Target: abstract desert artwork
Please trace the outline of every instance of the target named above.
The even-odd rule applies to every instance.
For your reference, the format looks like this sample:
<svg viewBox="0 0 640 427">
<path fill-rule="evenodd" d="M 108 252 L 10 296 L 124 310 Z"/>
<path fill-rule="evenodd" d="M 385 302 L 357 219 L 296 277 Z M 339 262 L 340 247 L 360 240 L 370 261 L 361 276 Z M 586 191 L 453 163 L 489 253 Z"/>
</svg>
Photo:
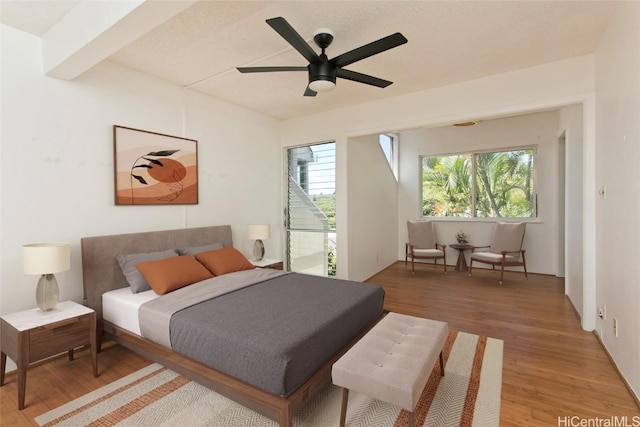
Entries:
<svg viewBox="0 0 640 427">
<path fill-rule="evenodd" d="M 185 138 L 114 125 L 115 205 L 198 204 L 197 154 L 197 141 Z"/>
</svg>

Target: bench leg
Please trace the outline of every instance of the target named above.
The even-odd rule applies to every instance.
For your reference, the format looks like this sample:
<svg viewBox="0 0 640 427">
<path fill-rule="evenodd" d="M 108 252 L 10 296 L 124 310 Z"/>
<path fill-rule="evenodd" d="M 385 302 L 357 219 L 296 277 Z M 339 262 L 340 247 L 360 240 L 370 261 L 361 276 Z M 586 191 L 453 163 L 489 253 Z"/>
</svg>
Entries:
<svg viewBox="0 0 640 427">
<path fill-rule="evenodd" d="M 409 426 L 411 427 L 415 427 L 415 412 L 410 412 L 410 421 Z"/>
<path fill-rule="evenodd" d="M 348 399 L 349 389 L 343 387 L 342 403 L 340 419 L 340 427 L 344 427 L 345 426 L 346 418 L 347 407 Z"/>
<path fill-rule="evenodd" d="M 440 360 L 441 372 L 441 376 L 444 376 L 445 374 L 444 362 L 443 357 L 443 353 L 441 350 L 440 355 Z"/>
</svg>

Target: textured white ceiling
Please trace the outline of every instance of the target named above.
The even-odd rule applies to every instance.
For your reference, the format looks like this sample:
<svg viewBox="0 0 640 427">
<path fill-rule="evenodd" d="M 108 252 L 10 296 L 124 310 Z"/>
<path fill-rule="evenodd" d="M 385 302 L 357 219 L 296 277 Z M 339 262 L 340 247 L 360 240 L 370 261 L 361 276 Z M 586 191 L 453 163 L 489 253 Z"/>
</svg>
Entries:
<svg viewBox="0 0 640 427">
<path fill-rule="evenodd" d="M 113 54 L 109 59 L 126 66 L 229 101 L 280 119 L 285 119 L 412 92 L 587 54 L 594 51 L 617 5 L 614 1 L 555 1 L 200 1 Z M 305 72 L 241 74 L 234 67 L 261 65 L 307 65 L 306 60 L 265 23 L 266 19 L 282 15 L 315 49 L 312 39 L 315 29 L 326 27 L 334 32 L 334 41 L 326 52 L 330 58 L 395 32 L 401 32 L 409 40 L 407 44 L 355 63 L 345 68 L 393 81 L 392 85 L 384 89 L 338 79 L 336 90 L 313 97 L 302 97 L 308 80 Z M 43 33 L 77 2 L 4 1 L 0 3 L 3 23 L 37 34 Z M 50 16 L 42 13 L 40 6 L 51 10 Z"/>
<path fill-rule="evenodd" d="M 26 32 L 37 35 L 42 35 L 63 17 L 67 12 L 78 4 L 81 0 L 0 0 L 0 22 L 7 25 L 14 27 Z"/>
</svg>

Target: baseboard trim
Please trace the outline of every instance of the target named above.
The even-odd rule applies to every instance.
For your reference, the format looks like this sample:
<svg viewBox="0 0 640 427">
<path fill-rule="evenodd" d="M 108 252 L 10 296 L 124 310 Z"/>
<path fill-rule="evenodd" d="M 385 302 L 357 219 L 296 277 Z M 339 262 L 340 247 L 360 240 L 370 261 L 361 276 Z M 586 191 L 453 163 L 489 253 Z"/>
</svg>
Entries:
<svg viewBox="0 0 640 427">
<path fill-rule="evenodd" d="M 580 322 L 582 325 L 582 320 L 580 315 L 578 311 L 572 301 L 566 293 L 565 296 L 565 297 L 568 301 L 576 316 L 576 317 Z"/>
<path fill-rule="evenodd" d="M 640 410 L 640 398 L 635 392 L 625 377 L 620 370 L 617 364 L 610 353 L 599 335 L 593 330 L 593 333 L 599 343 L 605 352 L 605 353 L 611 362 L 618 375 L 621 379 L 625 385 L 635 402 Z"/>
</svg>

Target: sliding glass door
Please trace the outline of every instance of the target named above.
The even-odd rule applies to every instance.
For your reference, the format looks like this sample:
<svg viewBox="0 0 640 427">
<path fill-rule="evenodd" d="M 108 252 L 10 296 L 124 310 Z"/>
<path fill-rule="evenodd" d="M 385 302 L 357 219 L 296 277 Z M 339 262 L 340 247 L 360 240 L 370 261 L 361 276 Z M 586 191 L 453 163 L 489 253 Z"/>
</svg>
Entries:
<svg viewBox="0 0 640 427">
<path fill-rule="evenodd" d="M 335 141 L 292 148 L 287 149 L 287 193 L 285 215 L 287 262 L 288 270 L 323 276 L 335 276 L 336 272 L 335 191 Z"/>
</svg>

